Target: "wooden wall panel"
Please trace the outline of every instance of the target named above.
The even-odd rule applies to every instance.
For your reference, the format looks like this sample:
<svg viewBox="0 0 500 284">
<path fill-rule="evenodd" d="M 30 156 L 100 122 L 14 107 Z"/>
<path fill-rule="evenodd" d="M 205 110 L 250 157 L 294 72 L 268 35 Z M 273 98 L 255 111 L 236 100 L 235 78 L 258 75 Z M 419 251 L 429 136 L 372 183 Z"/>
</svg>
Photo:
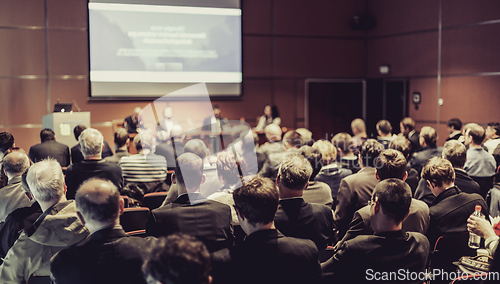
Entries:
<svg viewBox="0 0 500 284">
<path fill-rule="evenodd" d="M 44 0 L 17 0 L 13 1 L 5 0 L 0 2 L 0 26 L 18 27 L 21 26 L 35 26 L 44 27 L 45 25 Z"/>
<path fill-rule="evenodd" d="M 244 34 L 272 34 L 272 13 L 271 0 L 241 0 L 242 12 L 242 26 Z"/>
<path fill-rule="evenodd" d="M 365 40 L 359 40 L 326 39 L 304 38 L 276 38 L 276 76 L 281 77 L 296 77 L 303 78 L 326 77 L 333 78 L 338 77 L 342 78 L 351 77 L 364 77 L 365 51 Z"/>
<path fill-rule="evenodd" d="M 88 37 L 86 32 L 66 30 L 49 30 L 49 68 L 51 75 L 82 75 L 87 76 L 89 71 Z"/>
<path fill-rule="evenodd" d="M 295 122 L 295 114 L 294 110 L 296 102 L 292 99 L 295 95 L 295 84 L 294 80 L 276 80 L 274 84 L 275 84 L 275 102 L 280 112 L 281 122 L 281 126 L 289 128 L 294 128 Z"/>
<path fill-rule="evenodd" d="M 365 31 L 352 31 L 350 26 L 353 15 L 365 14 L 365 1 L 361 0 L 339 0 L 335 1 L 313 0 L 306 1 L 300 0 L 275 0 L 276 20 L 276 33 L 280 35 L 297 35 L 310 37 L 319 36 L 355 36 L 364 37 Z"/>
<path fill-rule="evenodd" d="M 442 57 L 442 70 L 443 74 L 465 74 L 485 72 L 500 72 L 500 42 L 500 38 L 497 36 L 500 32 L 500 25 L 484 25 L 443 31 L 443 37 L 442 42 L 443 46 Z"/>
<path fill-rule="evenodd" d="M 271 51 L 271 45 L 272 37 L 246 36 L 243 39 L 243 77 L 270 77 L 272 74 L 272 69 L 271 60 L 272 56 Z"/>
<path fill-rule="evenodd" d="M 494 0 L 443 0 L 443 27 L 450 26 L 469 24 L 480 22 L 500 19 L 500 1 Z"/>
<path fill-rule="evenodd" d="M 69 1 L 65 0 L 47 0 L 48 22 L 49 28 L 59 27 L 64 28 L 87 28 L 87 4 L 88 0 L 73 0 Z"/>
<path fill-rule="evenodd" d="M 10 29 L 0 29 L 0 63 L 0 76 L 33 75 L 45 75 L 46 71 L 45 50 L 45 37 L 44 30 Z"/>
</svg>

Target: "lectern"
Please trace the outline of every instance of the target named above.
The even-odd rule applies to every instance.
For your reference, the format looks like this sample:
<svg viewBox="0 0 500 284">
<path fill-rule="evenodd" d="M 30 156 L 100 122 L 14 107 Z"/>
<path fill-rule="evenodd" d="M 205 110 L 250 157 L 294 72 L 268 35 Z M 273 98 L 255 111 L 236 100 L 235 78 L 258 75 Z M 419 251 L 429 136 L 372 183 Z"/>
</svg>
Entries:
<svg viewBox="0 0 500 284">
<path fill-rule="evenodd" d="M 42 127 L 52 129 L 55 133 L 57 141 L 68 146 L 70 148 L 78 143 L 74 137 L 73 130 L 75 126 L 80 125 L 84 125 L 90 129 L 90 112 L 58 112 L 49 114 L 43 116 L 42 121 Z"/>
</svg>

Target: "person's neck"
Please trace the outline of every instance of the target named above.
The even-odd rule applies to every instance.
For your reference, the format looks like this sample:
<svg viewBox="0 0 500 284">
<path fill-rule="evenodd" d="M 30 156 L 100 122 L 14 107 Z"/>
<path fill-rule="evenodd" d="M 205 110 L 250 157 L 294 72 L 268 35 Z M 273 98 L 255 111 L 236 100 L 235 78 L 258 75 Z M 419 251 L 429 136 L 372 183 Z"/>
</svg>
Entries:
<svg viewBox="0 0 500 284">
<path fill-rule="evenodd" d="M 89 156 L 84 156 L 84 159 L 87 160 L 101 160 L 102 158 L 101 154 L 97 154 L 99 155 Z"/>
<path fill-rule="evenodd" d="M 392 137 L 392 134 L 391 133 L 387 134 L 380 133 L 380 137 L 383 138 L 388 138 Z"/>
<path fill-rule="evenodd" d="M 273 222 L 265 224 L 260 223 L 254 224 L 249 224 L 247 221 L 247 224 L 245 232 L 248 235 L 250 235 L 255 232 L 263 230 L 275 229 L 274 220 Z"/>
<path fill-rule="evenodd" d="M 127 145 L 123 145 L 123 146 L 118 148 L 117 150 L 126 151 L 128 149 Z"/>
<path fill-rule="evenodd" d="M 479 149 L 483 147 L 480 145 L 478 145 L 474 143 L 470 143 L 469 148 L 472 148 Z"/>
<path fill-rule="evenodd" d="M 43 212 L 44 212 L 56 204 L 60 203 L 61 202 L 67 201 L 66 197 L 64 194 L 59 200 L 53 201 L 46 201 L 48 202 L 43 201 L 39 201 L 37 200 L 39 204 L 42 211 Z"/>
<path fill-rule="evenodd" d="M 379 221 L 373 222 L 372 223 L 372 227 L 375 233 L 387 232 L 392 231 L 397 231 L 402 229 L 402 223 L 396 224 L 393 219 L 390 218 L 385 216 L 381 216 Z"/>
<path fill-rule="evenodd" d="M 279 191 L 280 199 L 291 198 L 303 197 L 303 190 L 295 190 L 289 189 L 281 185 L 279 185 Z"/>
<path fill-rule="evenodd" d="M 451 132 L 449 136 L 450 137 L 452 137 L 458 134 L 461 134 L 461 131 L 457 130 L 455 130 Z"/>
<path fill-rule="evenodd" d="M 350 152 L 346 153 L 342 153 L 342 157 L 345 158 L 351 158 L 355 157 L 354 153 L 353 152 Z"/>
<path fill-rule="evenodd" d="M 14 174 L 6 173 L 8 179 L 8 183 L 9 182 L 13 179 L 17 177 L 19 177 L 23 174 Z"/>
<path fill-rule="evenodd" d="M 91 234 L 93 234 L 93 233 L 103 229 L 106 228 L 113 227 L 120 224 L 119 221 L 119 219 L 118 219 L 114 222 L 107 223 L 93 222 L 86 222 L 85 225 Z"/>
</svg>

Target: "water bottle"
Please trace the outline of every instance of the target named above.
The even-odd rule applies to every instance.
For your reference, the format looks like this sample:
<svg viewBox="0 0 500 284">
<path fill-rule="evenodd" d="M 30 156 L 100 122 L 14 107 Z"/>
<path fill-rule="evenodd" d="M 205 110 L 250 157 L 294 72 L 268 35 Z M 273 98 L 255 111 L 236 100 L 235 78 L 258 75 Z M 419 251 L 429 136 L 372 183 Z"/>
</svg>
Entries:
<svg viewBox="0 0 500 284">
<path fill-rule="evenodd" d="M 470 248 L 475 249 L 479 249 L 480 245 L 481 238 L 477 235 L 471 232 L 470 232 L 468 245 L 469 245 Z M 480 205 L 476 205 L 475 208 L 475 212 L 470 216 L 474 216 L 479 217 L 484 219 L 485 217 L 481 212 L 482 207 Z"/>
</svg>

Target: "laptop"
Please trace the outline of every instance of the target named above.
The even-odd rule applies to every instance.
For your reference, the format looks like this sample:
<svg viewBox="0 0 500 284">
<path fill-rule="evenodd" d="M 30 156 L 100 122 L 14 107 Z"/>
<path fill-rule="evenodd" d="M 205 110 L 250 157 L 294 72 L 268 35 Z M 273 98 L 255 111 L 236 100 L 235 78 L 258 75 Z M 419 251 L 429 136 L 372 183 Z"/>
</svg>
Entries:
<svg viewBox="0 0 500 284">
<path fill-rule="evenodd" d="M 54 113 L 59 112 L 71 112 L 73 104 L 71 103 L 57 103 L 54 105 L 54 109 L 53 111 Z"/>
</svg>

